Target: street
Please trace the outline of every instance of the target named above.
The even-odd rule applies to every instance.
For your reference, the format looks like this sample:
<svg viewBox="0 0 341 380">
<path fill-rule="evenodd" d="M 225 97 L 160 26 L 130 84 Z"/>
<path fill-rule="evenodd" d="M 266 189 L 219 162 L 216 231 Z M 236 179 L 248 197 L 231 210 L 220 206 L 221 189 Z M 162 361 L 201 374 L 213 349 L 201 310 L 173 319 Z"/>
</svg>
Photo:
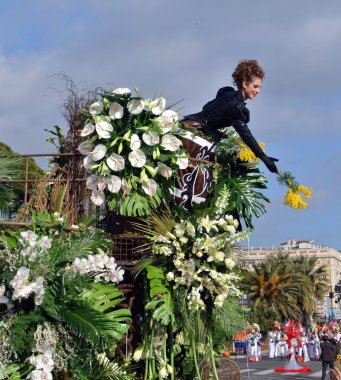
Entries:
<svg viewBox="0 0 341 380">
<path fill-rule="evenodd" d="M 305 365 L 313 371 L 309 373 L 278 373 L 273 371 L 277 367 L 283 367 L 286 362 L 282 360 L 278 359 L 269 359 L 265 357 L 261 361 L 255 362 L 251 362 L 247 361 L 245 357 L 237 357 L 235 361 L 241 370 L 241 380 L 272 380 L 279 379 L 283 380 L 304 379 L 321 379 L 321 374 L 322 374 L 320 361 L 312 361 L 305 363 L 300 363 L 300 365 Z M 327 375 L 327 379 L 329 379 L 329 375 Z"/>
</svg>

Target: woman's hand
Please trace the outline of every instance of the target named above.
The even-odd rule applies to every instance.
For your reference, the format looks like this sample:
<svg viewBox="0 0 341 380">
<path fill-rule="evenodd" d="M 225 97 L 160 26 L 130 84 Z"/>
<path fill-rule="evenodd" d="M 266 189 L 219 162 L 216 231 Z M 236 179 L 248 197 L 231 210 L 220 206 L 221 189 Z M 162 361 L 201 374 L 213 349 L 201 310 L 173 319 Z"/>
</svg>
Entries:
<svg viewBox="0 0 341 380">
<path fill-rule="evenodd" d="M 337 368 L 333 368 L 335 369 L 331 369 L 330 374 L 330 379 L 333 380 L 341 380 L 341 371 Z"/>
</svg>

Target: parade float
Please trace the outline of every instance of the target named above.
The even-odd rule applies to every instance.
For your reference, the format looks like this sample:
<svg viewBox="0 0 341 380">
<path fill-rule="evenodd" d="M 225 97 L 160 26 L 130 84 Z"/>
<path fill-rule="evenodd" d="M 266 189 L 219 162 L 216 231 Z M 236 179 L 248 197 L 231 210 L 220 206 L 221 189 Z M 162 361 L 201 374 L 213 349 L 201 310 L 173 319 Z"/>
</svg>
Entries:
<svg viewBox="0 0 341 380">
<path fill-rule="evenodd" d="M 1 326 L 0 379 L 94 379 L 202 379 L 238 376 L 232 364 L 228 367 L 221 357 L 221 331 L 228 332 L 231 337 L 246 326 L 239 306 L 236 269 L 241 253 L 235 246 L 253 229 L 252 219 L 266 213 L 265 203 L 269 201 L 262 193 L 267 181 L 257 166 L 259 161 L 232 130 L 226 130 L 223 138 L 213 149 L 212 142 L 183 128 L 177 113 L 168 107 L 164 98 L 143 99 L 137 89 L 134 96 L 129 89 L 121 88 L 103 92 L 80 112 L 82 124 L 73 130 L 73 142 L 79 142 L 76 161 L 67 162 L 67 169 L 47 180 L 43 196 L 53 198 L 54 207 L 58 206 L 58 212 L 38 210 L 34 195 L 24 213 L 25 222 L 17 224 L 18 229 L 3 229 L 1 238 L 0 303 Z M 308 205 L 300 197 L 310 198 L 310 190 L 299 185 L 289 173 L 281 173 L 278 179 L 289 188 L 284 202 L 298 210 Z M 118 266 L 122 239 L 130 244 L 125 268 Z M 96 227 L 80 221 L 78 204 L 84 212 L 96 215 Z M 66 172 L 66 184 L 53 193 L 50 183 L 58 183 Z M 190 140 L 197 145 L 197 153 L 193 156 L 188 148 Z M 119 225 L 120 237 L 115 234 L 107 220 Z M 85 174 L 83 183 L 68 175 Z M 73 191 L 80 184 L 75 197 Z M 67 200 L 74 202 L 70 208 Z M 52 173 L 59 173 L 55 166 Z"/>
</svg>

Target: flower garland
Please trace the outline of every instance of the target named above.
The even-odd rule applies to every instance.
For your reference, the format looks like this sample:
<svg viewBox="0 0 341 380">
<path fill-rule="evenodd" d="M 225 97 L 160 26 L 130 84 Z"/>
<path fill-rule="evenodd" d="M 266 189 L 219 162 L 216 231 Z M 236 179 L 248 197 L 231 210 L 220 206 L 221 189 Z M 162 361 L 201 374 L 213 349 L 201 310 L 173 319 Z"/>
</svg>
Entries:
<svg viewBox="0 0 341 380">
<path fill-rule="evenodd" d="M 181 146 L 181 140 L 177 137 L 178 121 L 178 113 L 166 108 L 166 100 L 162 97 L 155 99 L 143 99 L 138 95 L 133 97 L 130 90 L 126 88 L 117 88 L 111 92 L 105 91 L 101 95 L 101 99 L 91 104 L 86 112 L 88 118 L 82 131 L 81 136 L 88 139 L 79 145 L 79 152 L 84 155 L 84 166 L 91 175 L 87 178 L 86 187 L 92 191 L 91 200 L 97 207 L 104 204 L 107 198 L 109 208 L 113 210 L 119 207 L 121 215 L 138 216 L 146 215 L 159 206 L 163 197 L 168 195 L 172 184 L 169 180 L 178 169 L 185 169 L 188 165 L 188 158 Z"/>
</svg>

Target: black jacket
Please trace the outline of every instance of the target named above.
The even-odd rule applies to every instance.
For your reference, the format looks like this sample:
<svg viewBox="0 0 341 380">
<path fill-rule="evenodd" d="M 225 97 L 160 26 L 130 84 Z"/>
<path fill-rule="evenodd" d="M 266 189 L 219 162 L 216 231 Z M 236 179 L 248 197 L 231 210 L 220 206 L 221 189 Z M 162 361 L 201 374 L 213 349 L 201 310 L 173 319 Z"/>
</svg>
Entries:
<svg viewBox="0 0 341 380">
<path fill-rule="evenodd" d="M 233 126 L 245 144 L 252 150 L 255 155 L 263 161 L 270 171 L 274 172 L 278 172 L 277 168 L 273 161 L 277 160 L 270 157 L 267 157 L 252 134 L 247 125 L 250 119 L 250 114 L 247 108 L 240 90 L 236 91 L 233 87 L 223 87 L 217 91 L 217 97 L 204 105 L 202 111 L 194 114 L 187 115 L 183 118 L 186 120 L 193 120 L 198 122 L 205 133 L 213 137 L 217 140 L 221 139 L 223 135 L 219 130 L 230 126 Z"/>
<path fill-rule="evenodd" d="M 320 344 L 321 349 L 321 353 L 320 358 L 322 361 L 334 361 L 335 359 L 335 348 L 333 344 L 328 341 L 322 341 Z"/>
</svg>

